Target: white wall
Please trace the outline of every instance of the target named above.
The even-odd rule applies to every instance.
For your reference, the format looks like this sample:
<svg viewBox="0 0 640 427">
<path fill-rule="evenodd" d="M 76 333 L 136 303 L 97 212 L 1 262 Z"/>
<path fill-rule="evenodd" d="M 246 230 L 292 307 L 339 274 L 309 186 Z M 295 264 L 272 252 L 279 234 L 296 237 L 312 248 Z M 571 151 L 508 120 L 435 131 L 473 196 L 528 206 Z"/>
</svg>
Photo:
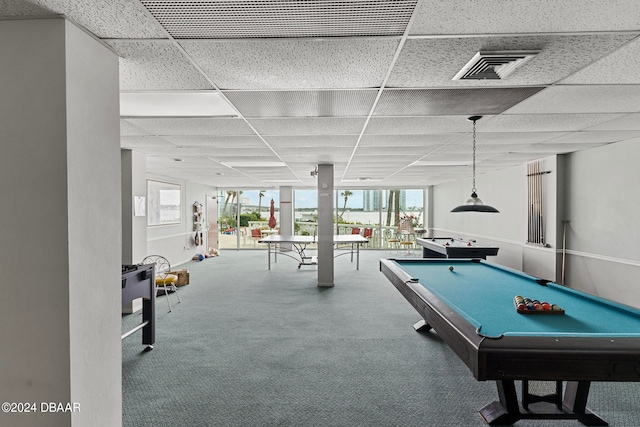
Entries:
<svg viewBox="0 0 640 427">
<path fill-rule="evenodd" d="M 72 413 L 72 426 L 121 426 L 122 391 L 121 358 L 121 275 L 119 269 L 121 261 L 121 202 L 118 57 L 104 46 L 66 20 L 67 152 L 68 221 L 69 227 L 69 297 L 71 388 L 70 401 L 81 403 L 82 411 Z"/>
<path fill-rule="evenodd" d="M 194 255 L 205 252 L 208 248 L 206 230 L 202 230 L 205 243 L 199 246 L 195 245 L 193 225 L 194 224 L 193 205 L 196 201 L 204 205 L 206 197 L 216 195 L 216 188 L 192 182 L 172 180 L 162 177 L 149 174 L 148 178 L 181 185 L 182 191 L 182 220 L 180 224 L 147 227 L 147 245 L 146 256 L 155 254 L 165 256 L 170 262 L 173 267 L 191 260 Z"/>
<path fill-rule="evenodd" d="M 637 195 L 640 178 L 638 163 L 640 156 L 640 140 L 614 144 L 561 156 L 553 156 L 542 159 L 542 170 L 551 172 L 543 175 L 545 236 L 548 247 L 527 244 L 527 198 L 526 165 L 476 177 L 479 198 L 500 210 L 500 214 L 470 213 L 449 213 L 450 209 L 464 202 L 470 194 L 471 180 L 433 186 L 433 235 L 478 239 L 478 243 L 500 246 L 499 255 L 488 260 L 524 271 L 535 276 L 553 280 L 560 283 L 562 279 L 563 221 L 568 220 L 565 268 L 565 285 L 636 307 L 640 307 L 640 227 L 636 226 L 640 203 L 640 199 Z"/>
<path fill-rule="evenodd" d="M 100 43 L 62 18 L 49 19 L 0 21 L 0 140 L 3 146 L 0 161 L 0 197 L 0 269 L 4 272 L 0 304 L 0 401 L 79 403 L 82 411 L 74 413 L 0 414 L 0 425 L 23 426 L 121 426 L 121 409 L 120 272 L 121 245 L 118 72 L 118 57 Z"/>
<path fill-rule="evenodd" d="M 498 256 L 489 260 L 521 270 L 523 266 L 522 256 L 523 228 L 523 220 L 526 225 L 526 194 L 523 190 L 523 175 L 527 173 L 525 166 L 518 166 L 492 174 L 483 174 L 476 177 L 477 194 L 483 202 L 498 209 L 501 213 L 475 213 L 471 212 L 451 213 L 451 209 L 466 202 L 471 193 L 472 179 L 435 186 L 431 190 L 433 197 L 433 234 L 437 237 L 454 237 L 468 239 L 476 239 L 481 245 L 494 245 L 500 247 Z"/>
<path fill-rule="evenodd" d="M 638 163 L 640 156 L 640 139 L 573 153 L 566 159 L 566 185 L 567 255 L 566 283 L 572 287 L 640 308 L 640 231 L 638 220 L 640 209 L 640 199 L 638 189 L 640 182 L 640 170 Z"/>
</svg>

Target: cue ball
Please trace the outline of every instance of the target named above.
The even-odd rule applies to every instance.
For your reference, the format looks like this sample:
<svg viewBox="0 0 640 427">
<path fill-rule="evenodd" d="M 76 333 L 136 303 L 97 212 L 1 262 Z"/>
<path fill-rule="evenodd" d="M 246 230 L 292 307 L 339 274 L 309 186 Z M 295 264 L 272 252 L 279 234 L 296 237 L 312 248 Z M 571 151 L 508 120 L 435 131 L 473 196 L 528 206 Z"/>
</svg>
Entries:
<svg viewBox="0 0 640 427">
<path fill-rule="evenodd" d="M 449 266 L 449 270 L 452 271 L 454 270 L 454 267 L 453 266 Z"/>
</svg>

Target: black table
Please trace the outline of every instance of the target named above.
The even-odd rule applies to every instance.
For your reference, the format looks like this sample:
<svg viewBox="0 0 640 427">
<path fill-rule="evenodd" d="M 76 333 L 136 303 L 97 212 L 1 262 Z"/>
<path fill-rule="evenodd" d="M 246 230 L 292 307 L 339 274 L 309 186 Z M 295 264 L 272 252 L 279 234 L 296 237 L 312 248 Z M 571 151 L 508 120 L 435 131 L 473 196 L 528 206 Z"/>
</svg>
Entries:
<svg viewBox="0 0 640 427">
<path fill-rule="evenodd" d="M 479 258 L 486 259 L 487 256 L 497 256 L 499 247 L 482 246 L 472 241 L 467 241 L 460 239 L 445 237 L 439 237 L 437 238 L 419 238 L 415 241 L 423 248 L 422 254 L 423 258 Z"/>
</svg>

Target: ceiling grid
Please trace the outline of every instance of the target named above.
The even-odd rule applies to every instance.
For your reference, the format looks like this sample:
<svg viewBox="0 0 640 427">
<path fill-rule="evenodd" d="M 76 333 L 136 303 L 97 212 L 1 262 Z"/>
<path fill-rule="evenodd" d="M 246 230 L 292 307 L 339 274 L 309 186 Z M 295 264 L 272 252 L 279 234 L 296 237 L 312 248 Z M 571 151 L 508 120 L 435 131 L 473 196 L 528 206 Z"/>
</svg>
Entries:
<svg viewBox="0 0 640 427">
<path fill-rule="evenodd" d="M 232 116 L 130 116 L 121 118 L 121 147 L 146 153 L 148 171 L 169 180 L 186 180 L 219 187 L 248 188 L 276 188 L 281 184 L 315 189 L 316 181 L 309 173 L 318 163 L 329 162 L 335 164 L 335 188 L 414 188 L 471 178 L 471 167 L 460 163 L 469 158 L 470 116 L 484 115 L 477 128 L 478 176 L 543 158 L 623 141 L 640 141 L 640 1 L 600 0 L 569 2 L 538 0 L 507 2 L 500 0 L 371 0 L 355 1 L 307 0 L 201 1 L 155 0 L 73 0 L 7 0 L 0 3 L 0 17 L 65 17 L 100 39 L 120 56 L 120 88 L 127 93 L 180 93 L 215 92 L 238 113 Z M 479 52 L 508 52 L 536 51 L 536 55 L 500 79 L 454 80 L 455 75 Z M 500 64 L 485 62 L 489 76 Z"/>
</svg>

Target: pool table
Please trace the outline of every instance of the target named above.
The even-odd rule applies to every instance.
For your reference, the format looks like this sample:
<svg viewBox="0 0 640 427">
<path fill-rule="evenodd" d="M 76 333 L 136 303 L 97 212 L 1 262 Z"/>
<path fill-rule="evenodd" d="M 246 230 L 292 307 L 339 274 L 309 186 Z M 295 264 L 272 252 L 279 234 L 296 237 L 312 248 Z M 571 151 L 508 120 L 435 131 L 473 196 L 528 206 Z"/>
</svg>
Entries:
<svg viewBox="0 0 640 427">
<path fill-rule="evenodd" d="M 487 256 L 497 256 L 499 248 L 495 247 L 478 245 L 475 241 L 468 241 L 460 239 L 445 237 L 436 237 L 432 238 L 419 238 L 415 240 L 422 248 L 422 258 L 479 258 L 486 259 Z"/>
<path fill-rule="evenodd" d="M 520 419 L 576 419 L 586 425 L 608 425 L 605 421 L 587 409 L 586 405 L 591 381 L 640 382 L 640 310 L 599 298 L 480 259 L 381 259 L 380 270 L 424 319 L 413 326 L 420 331 L 434 330 L 469 368 L 477 380 L 496 380 L 500 401 L 492 402 L 479 411 L 489 425 L 512 424 Z M 563 309 L 563 313 L 522 313 L 517 310 L 513 300 L 516 295 L 556 304 Z M 552 381 L 556 392 L 545 396 L 529 394 L 529 381 Z M 518 400 L 515 381 L 522 381 L 522 400 Z M 564 396 L 561 392 L 566 381 Z"/>
</svg>

